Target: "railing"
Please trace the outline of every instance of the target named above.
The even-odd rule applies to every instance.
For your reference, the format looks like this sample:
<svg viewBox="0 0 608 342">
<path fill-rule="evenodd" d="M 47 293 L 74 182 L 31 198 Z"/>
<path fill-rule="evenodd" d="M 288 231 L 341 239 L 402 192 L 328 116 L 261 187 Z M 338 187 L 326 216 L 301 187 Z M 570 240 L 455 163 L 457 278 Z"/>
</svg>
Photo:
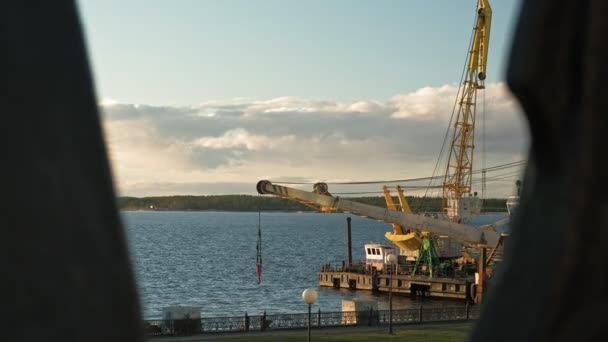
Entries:
<svg viewBox="0 0 608 342">
<path fill-rule="evenodd" d="M 308 313 L 298 313 L 296 314 L 279 314 L 250 316 L 246 314 L 242 316 L 204 318 L 196 319 L 170 320 L 144 320 L 145 333 L 149 336 L 174 335 L 188 335 L 212 333 L 261 331 L 291 329 L 302 329 L 308 327 Z M 392 310 L 393 325 L 419 324 L 424 323 L 447 321 L 465 321 L 479 318 L 479 306 L 466 306 L 438 307 L 424 307 L 396 310 Z M 374 310 L 351 312 L 323 312 L 319 310 L 311 315 L 311 324 L 312 328 L 358 326 L 379 326 L 388 325 L 389 315 L 389 310 Z"/>
</svg>

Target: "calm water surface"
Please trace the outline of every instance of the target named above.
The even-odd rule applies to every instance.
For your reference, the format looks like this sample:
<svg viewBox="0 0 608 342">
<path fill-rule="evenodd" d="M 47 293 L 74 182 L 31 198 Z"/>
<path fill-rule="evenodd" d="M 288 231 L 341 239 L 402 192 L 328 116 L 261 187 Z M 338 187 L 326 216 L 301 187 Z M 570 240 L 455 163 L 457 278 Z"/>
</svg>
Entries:
<svg viewBox="0 0 608 342">
<path fill-rule="evenodd" d="M 256 281 L 255 268 L 258 213 L 238 212 L 123 212 L 131 254 L 134 265 L 145 318 L 160 318 L 163 307 L 180 304 L 201 306 L 203 317 L 227 315 L 257 314 L 263 312 L 272 313 L 305 312 L 307 307 L 301 302 L 301 293 L 307 286 L 319 289 L 319 298 L 312 310 L 341 311 L 341 299 L 364 298 L 377 300 L 380 309 L 387 308 L 387 296 L 364 291 L 337 290 L 317 287 L 317 273 L 323 263 L 345 260 L 347 251 L 346 239 L 346 214 L 292 213 L 262 213 L 263 255 L 264 266 L 262 283 L 258 285 Z M 353 260 L 363 260 L 363 244 L 370 242 L 388 243 L 384 236 L 385 232 L 393 229 L 388 224 L 352 215 Z M 395 296 L 393 306 L 397 309 L 420 304 L 407 297 Z M 507 214 L 485 214 L 478 218 L 476 224 L 491 223 L 504 218 Z M 435 305 L 456 305 L 453 301 L 425 300 Z"/>
</svg>

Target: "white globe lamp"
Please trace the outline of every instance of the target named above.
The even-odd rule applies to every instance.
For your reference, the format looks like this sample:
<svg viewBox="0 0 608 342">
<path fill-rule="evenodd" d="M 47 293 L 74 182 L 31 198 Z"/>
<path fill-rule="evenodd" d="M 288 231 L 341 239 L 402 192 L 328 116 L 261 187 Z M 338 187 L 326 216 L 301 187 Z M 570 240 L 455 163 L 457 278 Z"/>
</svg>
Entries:
<svg viewBox="0 0 608 342">
<path fill-rule="evenodd" d="M 312 288 L 308 288 L 303 291 L 302 296 L 303 301 L 307 304 L 308 304 L 308 342 L 312 341 L 311 340 L 311 305 L 316 302 L 316 301 L 318 297 L 317 291 L 316 291 Z"/>
<path fill-rule="evenodd" d="M 303 301 L 308 304 L 311 305 L 315 303 L 318 297 L 318 293 L 312 288 L 308 288 L 303 291 L 302 296 Z"/>
</svg>

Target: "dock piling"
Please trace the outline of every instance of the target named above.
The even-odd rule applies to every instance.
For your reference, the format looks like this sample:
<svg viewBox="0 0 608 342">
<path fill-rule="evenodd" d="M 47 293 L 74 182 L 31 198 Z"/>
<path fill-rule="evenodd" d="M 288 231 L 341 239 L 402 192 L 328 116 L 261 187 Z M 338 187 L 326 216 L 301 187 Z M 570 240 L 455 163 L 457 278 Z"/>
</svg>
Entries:
<svg viewBox="0 0 608 342">
<path fill-rule="evenodd" d="M 348 250 L 347 254 L 348 258 L 348 268 L 352 267 L 352 248 L 351 229 L 351 217 L 347 217 L 347 246 Z"/>
</svg>

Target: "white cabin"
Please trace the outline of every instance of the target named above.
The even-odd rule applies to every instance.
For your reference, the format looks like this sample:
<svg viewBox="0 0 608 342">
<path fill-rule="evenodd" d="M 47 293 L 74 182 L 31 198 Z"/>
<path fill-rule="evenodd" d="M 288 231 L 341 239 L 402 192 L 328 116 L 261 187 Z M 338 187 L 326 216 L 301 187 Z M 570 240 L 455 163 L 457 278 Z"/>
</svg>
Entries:
<svg viewBox="0 0 608 342">
<path fill-rule="evenodd" d="M 399 255 L 396 250 L 396 247 L 392 246 L 384 245 L 376 243 L 370 243 L 364 245 L 366 259 L 365 257 L 366 264 L 376 267 L 376 269 L 380 270 L 384 269 L 384 267 L 386 260 L 386 256 L 390 254 Z"/>
<path fill-rule="evenodd" d="M 464 196 L 458 199 L 452 198 L 447 198 L 447 215 L 449 219 L 458 222 L 467 224 L 473 219 L 480 215 L 481 210 L 482 200 L 477 196 L 476 192 L 474 195 Z"/>
</svg>

